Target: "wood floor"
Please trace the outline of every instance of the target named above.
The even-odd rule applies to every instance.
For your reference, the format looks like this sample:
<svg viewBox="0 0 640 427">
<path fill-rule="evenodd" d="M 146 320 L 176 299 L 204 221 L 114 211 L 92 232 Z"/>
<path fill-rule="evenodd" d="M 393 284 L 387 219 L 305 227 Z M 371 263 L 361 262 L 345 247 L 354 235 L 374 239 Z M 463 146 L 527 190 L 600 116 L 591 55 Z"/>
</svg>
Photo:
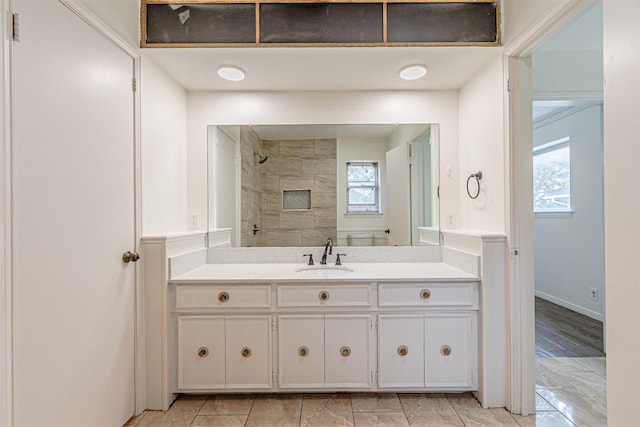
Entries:
<svg viewBox="0 0 640 427">
<path fill-rule="evenodd" d="M 604 356 L 603 349 L 603 326 L 601 322 L 542 299 L 536 297 L 535 308 L 535 319 L 536 357 L 599 357 Z"/>
</svg>

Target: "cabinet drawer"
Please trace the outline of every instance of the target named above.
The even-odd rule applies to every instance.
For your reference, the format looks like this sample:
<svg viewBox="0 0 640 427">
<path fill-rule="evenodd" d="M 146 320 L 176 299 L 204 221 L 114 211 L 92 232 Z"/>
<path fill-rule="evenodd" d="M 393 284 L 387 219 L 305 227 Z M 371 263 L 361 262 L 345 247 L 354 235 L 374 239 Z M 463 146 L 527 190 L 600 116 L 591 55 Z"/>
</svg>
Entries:
<svg viewBox="0 0 640 427">
<path fill-rule="evenodd" d="M 280 285 L 277 290 L 277 305 L 280 307 L 371 307 L 370 289 L 370 285 Z"/>
<path fill-rule="evenodd" d="M 475 282 L 463 282 L 461 283 L 381 283 L 378 287 L 378 305 L 381 307 L 446 307 L 472 309 L 477 309 L 478 303 L 478 284 Z"/>
<path fill-rule="evenodd" d="M 269 309 L 271 306 L 271 289 L 269 285 L 217 285 L 215 286 L 179 286 L 176 290 L 176 309 L 199 309 L 222 308 L 260 308 Z"/>
</svg>

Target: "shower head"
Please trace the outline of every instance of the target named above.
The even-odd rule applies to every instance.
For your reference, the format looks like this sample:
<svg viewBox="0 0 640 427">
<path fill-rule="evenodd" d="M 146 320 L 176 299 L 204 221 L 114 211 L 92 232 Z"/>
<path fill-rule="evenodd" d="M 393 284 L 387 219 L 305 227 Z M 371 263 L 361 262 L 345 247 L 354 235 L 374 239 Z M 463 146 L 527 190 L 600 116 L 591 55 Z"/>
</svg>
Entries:
<svg viewBox="0 0 640 427">
<path fill-rule="evenodd" d="M 254 155 L 257 156 L 258 156 L 258 163 L 261 164 L 265 163 L 268 159 L 268 156 L 262 156 L 259 154 L 255 152 L 254 151 Z"/>
</svg>

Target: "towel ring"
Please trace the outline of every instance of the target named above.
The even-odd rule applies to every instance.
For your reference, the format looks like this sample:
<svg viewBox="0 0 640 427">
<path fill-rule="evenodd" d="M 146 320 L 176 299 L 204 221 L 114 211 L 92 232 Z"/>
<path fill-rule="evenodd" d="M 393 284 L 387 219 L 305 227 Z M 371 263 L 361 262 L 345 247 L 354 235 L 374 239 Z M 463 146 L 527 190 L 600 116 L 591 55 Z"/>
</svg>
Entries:
<svg viewBox="0 0 640 427">
<path fill-rule="evenodd" d="M 466 187 L 467 193 L 471 199 L 475 199 L 479 196 L 480 190 L 480 179 L 481 181 L 483 175 L 481 171 L 478 171 L 478 172 L 469 176 L 466 183 Z M 476 195 L 472 195 L 469 187 L 470 179 L 475 178 L 477 185 L 477 190 L 475 194 Z"/>
</svg>

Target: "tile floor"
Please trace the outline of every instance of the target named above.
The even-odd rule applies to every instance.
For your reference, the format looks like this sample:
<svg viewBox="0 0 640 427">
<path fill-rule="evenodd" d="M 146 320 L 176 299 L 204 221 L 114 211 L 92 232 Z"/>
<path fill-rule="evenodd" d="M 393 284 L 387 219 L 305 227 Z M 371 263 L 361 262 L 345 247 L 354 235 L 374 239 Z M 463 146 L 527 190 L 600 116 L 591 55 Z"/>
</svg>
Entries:
<svg viewBox="0 0 640 427">
<path fill-rule="evenodd" d="M 465 426 L 606 426 L 605 357 L 590 357 L 586 358 L 537 358 L 536 415 L 525 417 L 511 414 L 503 408 L 482 409 L 476 399 L 468 393 L 458 394 L 397 394 L 393 393 L 283 394 L 249 395 L 217 395 L 181 396 L 168 411 L 147 411 L 127 422 L 126 427 L 169 426 L 173 427 L 238 426 L 282 427 L 291 426 Z"/>
</svg>

